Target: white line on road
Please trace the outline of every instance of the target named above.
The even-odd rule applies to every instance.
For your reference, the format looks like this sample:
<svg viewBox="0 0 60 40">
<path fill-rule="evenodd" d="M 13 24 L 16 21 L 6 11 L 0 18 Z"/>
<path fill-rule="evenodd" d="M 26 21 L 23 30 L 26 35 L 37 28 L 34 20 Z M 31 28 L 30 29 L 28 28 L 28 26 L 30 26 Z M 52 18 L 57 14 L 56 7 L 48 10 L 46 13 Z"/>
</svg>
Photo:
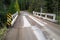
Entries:
<svg viewBox="0 0 60 40">
<path fill-rule="evenodd" d="M 46 40 L 41 30 L 38 28 L 34 26 L 33 25 L 32 28 L 31 26 L 31 25 L 28 21 L 24 15 L 23 17 L 24 23 L 24 27 L 29 27 L 31 27 L 34 33 L 38 40 Z"/>
<path fill-rule="evenodd" d="M 29 15 L 29 17 L 39 24 L 39 25 L 44 26 L 46 26 L 44 24 L 39 22 L 38 20 L 37 22 L 37 19 Z"/>
<path fill-rule="evenodd" d="M 24 27 L 30 27 L 31 25 L 28 21 L 25 16 L 23 16 L 24 24 L 23 28 Z"/>
<path fill-rule="evenodd" d="M 46 40 L 41 30 L 35 26 L 33 26 L 32 29 L 34 33 L 38 40 Z"/>
<path fill-rule="evenodd" d="M 59 36 L 54 33 L 54 32 L 47 28 L 45 24 L 46 24 L 48 23 L 43 23 L 39 21 L 38 20 L 38 19 L 30 15 L 29 16 L 29 17 L 40 25 L 48 31 L 51 35 L 53 40 L 56 39 L 58 40 L 59 38 L 60 40 Z"/>
</svg>

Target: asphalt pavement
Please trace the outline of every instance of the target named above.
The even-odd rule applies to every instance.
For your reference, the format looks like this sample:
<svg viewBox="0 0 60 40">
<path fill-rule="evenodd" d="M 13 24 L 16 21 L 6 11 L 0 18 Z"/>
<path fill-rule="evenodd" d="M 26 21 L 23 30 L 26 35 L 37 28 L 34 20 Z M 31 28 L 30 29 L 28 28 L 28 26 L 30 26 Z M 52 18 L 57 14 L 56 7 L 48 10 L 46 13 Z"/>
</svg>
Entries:
<svg viewBox="0 0 60 40">
<path fill-rule="evenodd" d="M 14 25 L 13 24 L 13 28 L 11 28 L 9 32 L 8 32 L 6 37 L 5 40 L 60 40 L 60 25 L 56 24 L 46 20 L 36 17 L 35 16 L 30 14 L 30 13 L 25 11 L 21 11 L 20 14 L 17 19 Z"/>
</svg>

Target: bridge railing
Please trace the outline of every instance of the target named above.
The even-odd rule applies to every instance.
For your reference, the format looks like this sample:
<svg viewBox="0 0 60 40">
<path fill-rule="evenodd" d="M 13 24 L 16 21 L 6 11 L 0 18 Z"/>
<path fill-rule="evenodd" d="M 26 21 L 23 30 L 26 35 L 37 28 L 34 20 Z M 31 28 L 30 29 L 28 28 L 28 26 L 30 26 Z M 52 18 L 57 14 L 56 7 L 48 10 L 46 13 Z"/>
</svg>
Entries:
<svg viewBox="0 0 60 40">
<path fill-rule="evenodd" d="M 12 27 L 15 22 L 18 16 L 18 12 L 16 12 L 16 13 L 12 15 L 12 20 L 11 25 Z"/>
<path fill-rule="evenodd" d="M 34 15 L 41 18 L 54 22 L 57 22 L 56 18 L 56 14 L 46 13 L 42 13 L 33 11 L 33 15 Z"/>
</svg>

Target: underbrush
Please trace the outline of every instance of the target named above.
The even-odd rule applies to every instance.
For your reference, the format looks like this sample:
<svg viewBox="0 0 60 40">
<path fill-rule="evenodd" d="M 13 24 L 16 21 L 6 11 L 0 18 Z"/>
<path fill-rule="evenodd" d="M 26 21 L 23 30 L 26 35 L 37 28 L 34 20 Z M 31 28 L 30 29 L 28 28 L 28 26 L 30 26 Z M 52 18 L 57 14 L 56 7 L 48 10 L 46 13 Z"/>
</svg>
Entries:
<svg viewBox="0 0 60 40">
<path fill-rule="evenodd" d="M 5 27 L 1 28 L 0 29 L 0 40 L 3 40 L 4 36 L 5 32 L 6 34 L 7 28 Z"/>
</svg>

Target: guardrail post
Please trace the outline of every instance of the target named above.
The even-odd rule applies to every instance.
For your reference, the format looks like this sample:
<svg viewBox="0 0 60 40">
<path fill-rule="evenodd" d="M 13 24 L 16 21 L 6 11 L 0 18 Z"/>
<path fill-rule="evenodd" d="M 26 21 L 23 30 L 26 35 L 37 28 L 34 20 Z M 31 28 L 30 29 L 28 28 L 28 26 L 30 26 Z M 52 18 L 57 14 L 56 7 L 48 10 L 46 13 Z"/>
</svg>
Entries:
<svg viewBox="0 0 60 40">
<path fill-rule="evenodd" d="M 47 16 L 45 13 L 45 18 L 46 20 Z"/>
<path fill-rule="evenodd" d="M 33 15 L 36 15 L 34 11 L 33 10 Z"/>
<path fill-rule="evenodd" d="M 53 17 L 53 20 L 55 20 L 56 16 L 55 14 Z"/>
</svg>

